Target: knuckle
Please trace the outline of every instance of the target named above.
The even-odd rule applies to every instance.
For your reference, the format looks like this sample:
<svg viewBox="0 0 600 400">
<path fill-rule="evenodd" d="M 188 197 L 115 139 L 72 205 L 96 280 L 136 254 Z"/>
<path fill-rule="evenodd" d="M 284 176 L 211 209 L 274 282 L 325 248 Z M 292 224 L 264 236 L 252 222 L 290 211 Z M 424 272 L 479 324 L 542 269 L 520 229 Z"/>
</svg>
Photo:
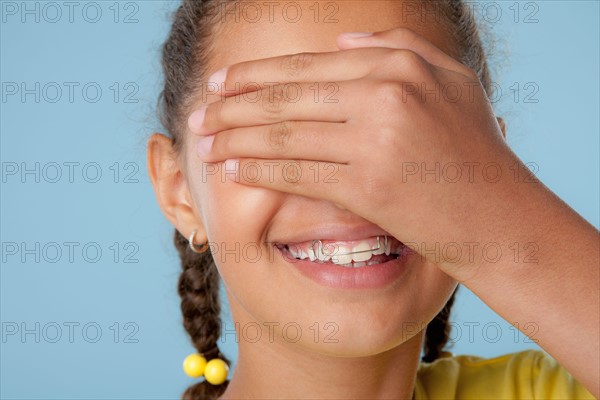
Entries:
<svg viewBox="0 0 600 400">
<path fill-rule="evenodd" d="M 403 102 L 405 98 L 404 91 L 404 84 L 396 81 L 382 81 L 373 87 L 373 94 L 376 98 L 377 106 L 387 111 L 397 111 L 398 105 Z"/>
<path fill-rule="evenodd" d="M 408 28 L 404 27 L 400 27 L 395 32 L 397 36 L 398 41 L 404 43 L 406 47 L 411 47 L 418 39 L 418 34 L 414 31 Z"/>
<path fill-rule="evenodd" d="M 282 60 L 281 68 L 284 73 L 289 77 L 294 77 L 303 75 L 310 67 L 313 63 L 314 58 L 314 54 L 305 52 L 301 53 L 295 54 L 285 56 Z"/>
<path fill-rule="evenodd" d="M 292 131 L 291 125 L 289 121 L 284 121 L 271 125 L 269 129 L 267 130 L 265 140 L 268 147 L 272 150 L 279 152 L 285 151 L 288 147 Z"/>
<path fill-rule="evenodd" d="M 402 49 L 400 50 L 393 50 L 387 55 L 388 63 L 392 66 L 399 66 L 417 76 L 431 76 L 431 68 L 429 64 L 425 59 L 415 52 L 410 50 Z"/>
<path fill-rule="evenodd" d="M 403 62 L 407 65 L 413 67 L 418 67 L 425 63 L 425 61 L 420 55 L 413 51 L 408 50 L 404 50 L 399 53 L 399 54 L 402 58 Z"/>
<path fill-rule="evenodd" d="M 382 179 L 375 179 L 371 181 L 371 185 L 370 192 L 372 193 L 371 198 L 375 197 L 377 200 L 376 206 L 382 209 L 388 209 L 394 206 L 395 198 L 393 191 L 391 190 L 391 186 L 389 181 L 385 181 Z"/>
<path fill-rule="evenodd" d="M 361 181 L 363 183 L 355 189 L 356 195 L 364 199 L 368 199 L 371 203 L 375 202 L 377 206 L 381 206 L 385 202 L 386 196 L 389 191 L 389 183 L 380 177 L 375 175 L 363 174 Z"/>
<path fill-rule="evenodd" d="M 268 88 L 267 95 L 262 97 L 262 101 L 261 103 L 262 109 L 267 115 L 267 117 L 271 116 L 276 118 L 280 114 L 281 114 L 286 107 L 288 102 L 284 85 L 275 85 Z"/>
</svg>

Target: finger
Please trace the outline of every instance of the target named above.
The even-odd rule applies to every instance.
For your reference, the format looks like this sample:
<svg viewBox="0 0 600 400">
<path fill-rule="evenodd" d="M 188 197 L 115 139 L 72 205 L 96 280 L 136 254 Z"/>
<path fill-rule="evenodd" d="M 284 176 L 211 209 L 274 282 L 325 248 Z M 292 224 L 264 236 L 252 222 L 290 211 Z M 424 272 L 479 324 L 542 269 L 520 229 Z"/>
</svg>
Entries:
<svg viewBox="0 0 600 400">
<path fill-rule="evenodd" d="M 217 162 L 229 159 L 240 158 L 282 159 L 297 159 L 346 164 L 353 158 L 357 140 L 350 140 L 351 135 L 346 124 L 308 121 L 283 121 L 276 124 L 232 129 L 220 132 L 218 134 L 200 138 L 197 146 L 198 154 L 203 161 L 210 162 Z"/>
<path fill-rule="evenodd" d="M 228 179 L 246 185 L 257 186 L 272 190 L 314 198 L 327 200 L 337 203 L 346 203 L 352 192 L 351 187 L 344 187 L 343 182 L 348 182 L 349 166 L 335 163 L 300 160 L 267 160 L 248 158 L 226 161 L 228 173 L 234 172 L 233 176 L 229 175 Z"/>
<path fill-rule="evenodd" d="M 314 53 L 304 52 L 242 62 L 225 67 L 212 74 L 206 82 L 214 89 L 219 89 L 222 96 L 231 96 L 275 84 L 289 82 L 316 82 L 353 80 L 365 76 L 377 66 L 377 60 L 381 54 L 385 54 L 385 49 L 372 48 L 368 51 L 360 50 L 350 50 L 343 53 L 339 51 Z"/>
<path fill-rule="evenodd" d="M 355 102 L 353 95 L 357 89 L 356 84 L 348 85 L 343 85 L 339 82 L 321 82 L 317 83 L 290 83 L 273 86 L 254 92 L 226 98 L 207 105 L 196 111 L 189 117 L 188 124 L 191 131 L 199 135 L 207 135 L 234 128 L 272 124 L 288 120 L 308 120 L 343 123 L 350 118 L 351 103 Z"/>
<path fill-rule="evenodd" d="M 472 71 L 464 65 L 444 52 L 424 37 L 414 31 L 407 28 L 396 28 L 385 31 L 372 33 L 371 35 L 340 34 L 337 39 L 338 47 L 343 50 L 355 48 L 374 47 L 385 47 L 389 48 L 410 50 L 418 54 L 431 64 L 469 76 L 472 76 Z"/>
</svg>

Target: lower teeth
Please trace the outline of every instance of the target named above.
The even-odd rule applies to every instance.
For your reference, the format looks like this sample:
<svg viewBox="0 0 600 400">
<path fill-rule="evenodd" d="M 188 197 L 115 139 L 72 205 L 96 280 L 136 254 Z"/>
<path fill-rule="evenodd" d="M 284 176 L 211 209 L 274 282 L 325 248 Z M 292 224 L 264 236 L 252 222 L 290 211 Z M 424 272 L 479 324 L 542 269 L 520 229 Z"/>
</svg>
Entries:
<svg viewBox="0 0 600 400">
<path fill-rule="evenodd" d="M 383 262 L 373 260 L 373 261 L 360 262 L 356 262 L 345 264 L 340 264 L 330 263 L 332 264 L 339 265 L 344 267 L 353 268 L 365 267 L 366 266 L 381 264 Z"/>
</svg>

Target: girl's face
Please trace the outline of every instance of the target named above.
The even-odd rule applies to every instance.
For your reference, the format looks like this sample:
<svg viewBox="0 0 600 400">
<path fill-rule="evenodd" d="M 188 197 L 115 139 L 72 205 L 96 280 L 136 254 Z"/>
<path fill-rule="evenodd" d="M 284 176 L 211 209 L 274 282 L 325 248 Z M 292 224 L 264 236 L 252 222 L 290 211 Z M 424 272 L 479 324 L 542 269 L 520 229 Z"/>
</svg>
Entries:
<svg viewBox="0 0 600 400">
<path fill-rule="evenodd" d="M 386 233 L 363 218 L 329 202 L 247 186 L 222 178 L 223 163 L 216 165 L 217 173 L 203 165 L 195 151 L 195 138 L 189 133 L 186 144 L 186 173 L 194 208 L 210 242 L 216 264 L 224 281 L 234 319 L 239 325 L 241 341 L 255 341 L 260 326 L 263 341 L 274 341 L 329 354 L 355 356 L 374 354 L 393 348 L 412 338 L 420 344 L 423 328 L 441 310 L 457 283 L 433 265 L 414 253 L 401 262 L 385 268 L 401 271 L 391 276 L 379 277 L 362 286 L 341 287 L 337 282 L 339 275 L 329 276 L 335 282 L 329 285 L 306 276 L 272 242 L 291 243 L 310 241 L 314 239 L 365 239 Z M 322 52 L 337 51 L 336 36 L 342 32 L 374 32 L 405 26 L 420 33 L 449 54 L 454 55 L 451 43 L 438 22 L 442 17 L 419 2 L 390 1 L 281 2 L 265 7 L 262 2 L 240 2 L 233 12 L 224 16 L 219 34 L 214 36 L 214 55 L 208 68 L 209 74 L 225 66 L 244 61 L 302 52 Z M 427 215 L 421 215 L 423 223 L 427 223 Z M 352 274 L 360 273 L 356 270 L 347 271 Z M 301 15 L 296 8 L 302 6 Z M 198 107 L 202 104 L 198 95 Z"/>
</svg>

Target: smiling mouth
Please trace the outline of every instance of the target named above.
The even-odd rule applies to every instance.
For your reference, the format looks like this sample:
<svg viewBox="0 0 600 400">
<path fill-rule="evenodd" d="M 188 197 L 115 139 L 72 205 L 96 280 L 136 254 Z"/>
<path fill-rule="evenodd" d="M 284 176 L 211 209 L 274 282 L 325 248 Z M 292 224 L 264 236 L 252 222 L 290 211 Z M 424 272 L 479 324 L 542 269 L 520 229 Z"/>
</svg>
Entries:
<svg viewBox="0 0 600 400">
<path fill-rule="evenodd" d="M 317 239 L 299 243 L 278 244 L 274 245 L 284 254 L 288 260 L 306 260 L 318 264 L 333 264 L 349 268 L 358 268 L 381 264 L 401 257 L 406 246 L 396 239 L 390 236 L 376 236 L 364 239 L 349 241 L 321 240 Z"/>
</svg>

